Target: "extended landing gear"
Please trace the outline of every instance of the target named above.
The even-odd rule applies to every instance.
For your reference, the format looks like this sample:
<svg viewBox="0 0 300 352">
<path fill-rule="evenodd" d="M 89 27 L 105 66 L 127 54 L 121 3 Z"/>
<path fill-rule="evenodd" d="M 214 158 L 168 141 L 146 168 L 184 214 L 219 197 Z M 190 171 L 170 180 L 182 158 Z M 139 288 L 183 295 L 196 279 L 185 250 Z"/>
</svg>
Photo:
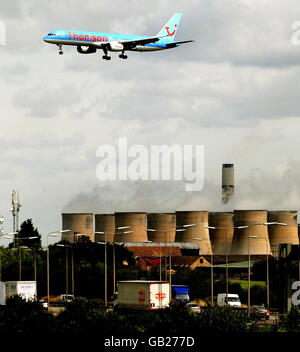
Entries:
<svg viewBox="0 0 300 352">
<path fill-rule="evenodd" d="M 59 55 L 63 55 L 62 45 L 58 45 L 59 49 Z"/>
<path fill-rule="evenodd" d="M 108 53 L 108 51 L 106 47 L 103 48 L 104 55 L 102 57 L 103 60 L 111 60 L 111 57 L 107 55 Z"/>
<path fill-rule="evenodd" d="M 119 55 L 119 58 L 123 59 L 127 59 L 129 57 L 123 53 Z"/>
</svg>

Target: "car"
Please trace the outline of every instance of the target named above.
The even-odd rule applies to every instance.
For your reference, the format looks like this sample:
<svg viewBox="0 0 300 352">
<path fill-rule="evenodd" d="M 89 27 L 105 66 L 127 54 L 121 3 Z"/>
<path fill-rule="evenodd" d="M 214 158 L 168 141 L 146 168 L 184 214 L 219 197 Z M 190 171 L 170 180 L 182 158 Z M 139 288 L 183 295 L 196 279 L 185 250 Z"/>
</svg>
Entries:
<svg viewBox="0 0 300 352">
<path fill-rule="evenodd" d="M 198 304 L 194 303 L 188 303 L 187 302 L 186 307 L 189 311 L 196 313 L 200 313 L 201 312 L 201 308 Z"/>
<path fill-rule="evenodd" d="M 67 294 L 61 294 L 60 297 L 60 301 L 63 302 L 70 302 L 75 299 L 74 295 L 70 294 L 66 295 Z"/>
<path fill-rule="evenodd" d="M 42 303 L 43 308 L 48 308 L 48 302 L 44 300 L 40 300 L 41 305 Z"/>
<path fill-rule="evenodd" d="M 254 320 L 263 320 L 261 319 L 269 320 L 269 309 L 268 309 L 264 306 L 263 305 L 259 306 L 260 305 L 257 305 L 250 307 L 250 318 L 252 318 Z"/>
</svg>

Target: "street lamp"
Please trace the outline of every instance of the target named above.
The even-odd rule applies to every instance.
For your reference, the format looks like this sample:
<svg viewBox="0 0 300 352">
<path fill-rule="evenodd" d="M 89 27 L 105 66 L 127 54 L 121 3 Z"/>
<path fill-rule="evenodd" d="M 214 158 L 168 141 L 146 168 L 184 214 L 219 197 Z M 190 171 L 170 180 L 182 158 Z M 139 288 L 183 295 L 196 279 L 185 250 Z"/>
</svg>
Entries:
<svg viewBox="0 0 300 352">
<path fill-rule="evenodd" d="M 27 246 L 20 246 L 20 248 L 23 248 L 28 250 L 29 251 L 33 252 L 33 257 L 34 273 L 34 281 L 38 282 L 37 281 L 37 263 L 36 250 L 33 250 Z"/>
<path fill-rule="evenodd" d="M 266 278 L 267 296 L 267 306 L 269 309 L 269 268 L 268 251 L 268 243 L 266 238 L 261 236 L 253 236 L 250 238 L 254 238 L 264 239 L 266 244 Z M 262 224 L 265 226 L 272 225 L 285 226 L 289 226 L 285 223 L 275 222 L 266 222 Z"/>
<path fill-rule="evenodd" d="M 109 233 L 105 231 L 96 231 L 95 234 L 99 234 L 104 235 L 104 242 L 96 242 L 96 243 L 105 245 L 105 258 L 104 262 L 105 278 L 105 306 L 107 306 L 107 236 Z M 116 273 L 115 268 L 115 247 L 113 243 L 113 273 L 114 291 L 115 294 L 115 277 Z M 132 231 L 126 231 L 122 232 L 119 232 L 121 233 L 116 232 L 112 233 L 115 235 L 124 234 L 128 234 L 134 232 Z M 116 230 L 123 230 L 128 229 L 131 227 L 129 226 L 120 226 L 122 227 L 117 227 Z"/>
<path fill-rule="evenodd" d="M 73 247 L 72 245 L 64 244 L 58 243 L 60 244 L 56 244 L 57 247 L 65 247 L 66 249 L 66 298 L 68 301 L 69 275 L 69 265 L 68 252 L 68 248 L 71 248 L 71 269 L 72 289 L 72 295 L 75 296 L 75 292 L 74 265 L 74 254 Z M 84 234 L 76 234 L 72 235 L 65 235 L 68 236 L 73 236 L 73 243 L 75 242 L 75 238 L 77 237 L 84 236 Z"/>
<path fill-rule="evenodd" d="M 176 228 L 165 230 L 147 229 L 147 231 L 158 232 L 163 232 L 166 234 L 168 231 L 169 233 L 169 294 L 171 298 L 172 291 L 171 284 L 172 284 L 172 280 L 171 276 L 172 276 L 171 272 L 172 268 L 171 269 L 172 265 L 171 245 L 170 246 L 171 241 L 170 240 L 171 232 L 175 230 L 175 232 L 181 232 L 186 231 L 187 228 L 194 227 L 197 225 L 195 224 L 186 224 L 182 225 L 182 228 Z M 166 262 L 165 263 L 165 279 L 167 280 Z M 160 260 L 161 262 L 161 257 Z M 166 260 L 166 256 L 165 259 Z"/>
<path fill-rule="evenodd" d="M 228 304 L 228 298 L 229 284 L 228 265 L 228 239 L 227 230 L 230 229 L 241 229 L 249 227 L 247 226 L 235 226 L 231 227 L 213 226 L 205 226 L 205 228 L 210 229 L 216 230 L 217 229 L 225 229 L 226 237 L 226 270 L 225 268 L 226 274 L 226 280 L 225 278 L 226 284 L 226 304 Z"/>
<path fill-rule="evenodd" d="M 251 277 L 250 260 L 250 242 L 251 238 L 256 238 L 256 236 L 248 236 L 248 317 L 250 317 L 250 291 Z"/>
<path fill-rule="evenodd" d="M 72 248 L 71 247 L 70 245 L 60 244 L 56 244 L 57 247 L 65 247 L 66 249 L 65 263 L 66 279 L 66 300 L 68 300 L 68 283 L 69 279 L 68 272 L 69 271 L 68 264 L 68 248 Z M 73 273 L 73 249 L 72 251 L 72 275 Z M 72 290 L 74 289 L 73 286 L 73 274 L 72 277 Z M 74 291 L 73 294 L 74 296 Z"/>
<path fill-rule="evenodd" d="M 49 250 L 49 237 L 56 237 L 60 236 L 61 233 L 63 233 L 71 231 L 72 230 L 57 230 L 59 231 L 49 232 L 47 235 L 47 291 L 48 305 L 47 307 L 49 312 L 50 304 L 50 269 Z"/>
<path fill-rule="evenodd" d="M 212 243 L 210 239 L 204 239 L 204 241 L 208 241 L 210 242 L 210 247 L 211 263 L 211 302 L 212 306 L 214 302 L 214 292 L 213 294 L 214 288 L 214 281 L 213 264 L 213 258 Z M 194 238 L 194 240 L 201 241 L 203 241 L 203 239 L 201 238 Z"/>
<path fill-rule="evenodd" d="M 22 275 L 22 258 L 21 253 L 22 255 L 21 249 L 24 248 L 28 248 L 28 246 L 20 246 L 20 241 L 25 240 L 31 240 L 39 238 L 38 236 L 33 236 L 29 237 L 18 237 L 18 245 L 19 261 L 19 281 L 21 281 Z"/>
<path fill-rule="evenodd" d="M 269 274 L 268 255 L 268 249 L 267 240 L 265 237 L 259 236 L 248 236 L 249 241 L 248 246 L 248 316 L 250 316 L 250 282 L 251 284 L 250 275 L 251 277 L 250 268 L 250 239 L 253 238 L 253 239 L 258 238 L 264 238 L 266 242 L 266 246 L 267 272 L 267 305 L 269 309 Z M 287 226 L 287 224 L 286 223 L 276 222 L 263 222 L 265 223 L 260 223 L 256 224 L 248 225 L 243 226 L 243 228 L 249 228 L 253 226 L 259 226 L 257 225 L 265 226 L 272 225 Z"/>
<path fill-rule="evenodd" d="M 10 234 L 5 235 L 7 234 L 4 234 L 0 236 L 0 240 L 3 239 L 12 239 L 12 237 L 8 235 L 13 235 L 16 233 L 8 233 Z M 2 281 L 2 262 L 1 251 L 0 254 L 0 281 Z"/>
</svg>

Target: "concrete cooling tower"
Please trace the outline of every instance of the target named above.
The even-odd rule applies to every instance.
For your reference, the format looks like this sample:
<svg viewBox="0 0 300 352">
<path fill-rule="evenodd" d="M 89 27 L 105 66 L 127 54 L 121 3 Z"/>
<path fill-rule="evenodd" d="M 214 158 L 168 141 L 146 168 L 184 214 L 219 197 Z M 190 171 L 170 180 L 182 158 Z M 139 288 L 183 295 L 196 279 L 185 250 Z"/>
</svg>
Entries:
<svg viewBox="0 0 300 352">
<path fill-rule="evenodd" d="M 209 233 L 212 244 L 213 254 L 216 255 L 226 255 L 226 251 L 230 255 L 232 243 L 234 231 L 233 212 L 209 212 L 209 226 L 217 228 L 215 229 L 209 229 Z"/>
<path fill-rule="evenodd" d="M 129 226 L 129 228 L 122 231 L 133 231 L 129 234 L 115 234 L 115 242 L 143 242 L 147 241 L 146 220 L 146 213 L 142 212 L 120 212 L 115 214 L 115 224 L 116 228 L 121 227 Z M 120 232 L 119 229 L 115 231 Z"/>
<path fill-rule="evenodd" d="M 155 232 L 151 231 L 148 231 L 148 240 L 154 242 L 158 242 L 162 243 L 169 242 L 169 235 L 170 237 L 170 242 L 175 242 L 176 217 L 175 213 L 148 213 L 147 216 L 147 228 L 150 229 L 160 230 Z"/>
<path fill-rule="evenodd" d="M 175 242 L 192 242 L 197 243 L 199 247 L 199 251 L 200 255 L 206 255 L 211 254 L 211 244 L 209 234 L 209 230 L 204 226 L 208 226 L 208 211 L 176 211 L 176 221 L 177 229 L 182 229 L 184 225 L 195 224 L 195 227 L 185 228 L 187 229 L 183 232 L 176 231 Z M 194 240 L 194 238 L 201 238 L 201 241 Z"/>
<path fill-rule="evenodd" d="M 277 255 L 279 248 L 279 243 L 289 243 L 298 245 L 299 243 L 298 231 L 297 218 L 297 211 L 268 211 L 268 222 L 274 222 L 287 224 L 287 226 L 277 225 L 269 225 L 268 228 L 269 238 L 271 249 L 273 255 Z"/>
<path fill-rule="evenodd" d="M 91 241 L 94 241 L 94 228 L 93 213 L 62 213 L 62 229 L 71 231 L 62 234 L 62 240 L 66 240 L 73 243 L 75 238 L 74 235 L 79 234 L 83 234 L 89 237 Z"/>
<path fill-rule="evenodd" d="M 250 238 L 250 255 L 261 255 L 270 254 L 270 245 L 268 235 L 268 226 L 262 225 L 267 222 L 267 210 L 234 210 L 234 223 L 235 227 L 242 226 L 248 226 L 248 228 L 239 229 L 235 228 L 234 233 L 232 244 L 231 255 L 248 255 L 249 251 L 249 236 L 256 236 L 256 238 Z"/>
<path fill-rule="evenodd" d="M 115 215 L 113 214 L 95 214 L 95 232 L 105 232 L 105 235 L 95 233 L 95 242 L 99 242 L 104 241 L 106 236 L 106 241 L 110 242 L 114 242 L 115 232 Z"/>
<path fill-rule="evenodd" d="M 222 169 L 222 204 L 227 204 L 233 196 L 234 192 L 234 164 L 223 164 Z"/>
</svg>

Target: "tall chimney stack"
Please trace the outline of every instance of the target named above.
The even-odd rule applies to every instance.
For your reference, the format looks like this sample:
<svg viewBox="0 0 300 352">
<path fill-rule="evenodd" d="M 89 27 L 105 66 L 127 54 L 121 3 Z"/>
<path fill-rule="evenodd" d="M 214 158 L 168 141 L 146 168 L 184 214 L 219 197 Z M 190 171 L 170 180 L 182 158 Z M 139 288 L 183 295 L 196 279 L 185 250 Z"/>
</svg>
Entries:
<svg viewBox="0 0 300 352">
<path fill-rule="evenodd" d="M 227 204 L 232 197 L 233 197 L 234 191 L 234 164 L 223 164 L 222 167 L 222 204 Z"/>
</svg>

